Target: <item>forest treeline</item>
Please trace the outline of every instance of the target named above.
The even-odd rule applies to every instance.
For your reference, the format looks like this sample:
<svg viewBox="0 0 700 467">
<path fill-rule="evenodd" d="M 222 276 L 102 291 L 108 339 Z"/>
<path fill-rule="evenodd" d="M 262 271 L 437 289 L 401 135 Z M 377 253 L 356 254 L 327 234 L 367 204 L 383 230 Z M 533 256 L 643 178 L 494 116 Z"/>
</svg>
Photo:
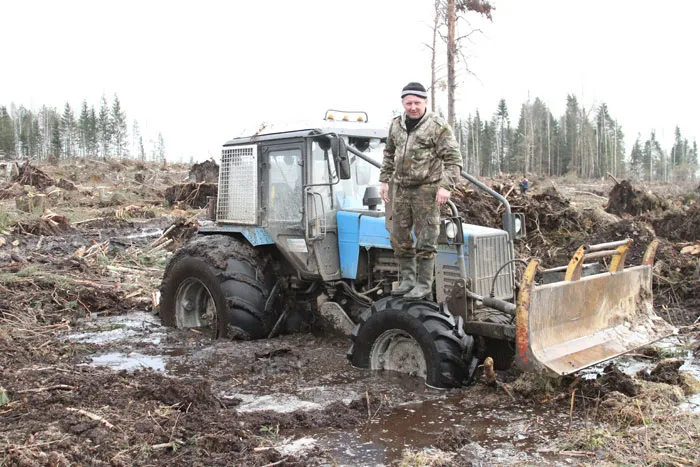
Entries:
<svg viewBox="0 0 700 467">
<path fill-rule="evenodd" d="M 25 107 L 12 105 L 9 110 L 4 106 L 0 106 L 0 154 L 47 160 L 66 160 L 77 157 L 98 158 L 134 158 L 142 160 L 165 161 L 165 146 L 161 132 L 155 141 L 150 141 L 148 152 L 145 147 L 138 122 L 134 120 L 130 130 L 125 112 L 122 108 L 119 98 L 115 93 L 111 106 L 103 94 L 98 111 L 84 99 L 77 113 L 67 101 L 61 113 L 54 107 L 43 106 L 37 111 Z"/>
<path fill-rule="evenodd" d="M 565 115 L 556 118 L 539 98 L 522 104 L 516 126 L 512 126 L 506 101 L 502 98 L 490 119 L 483 118 L 479 113 L 455 124 L 455 132 L 460 143 L 466 171 L 483 176 L 496 176 L 503 173 L 532 174 L 543 176 L 560 176 L 569 174 L 586 179 L 604 177 L 608 173 L 617 177 L 670 182 L 696 179 L 698 168 L 698 149 L 696 140 L 690 141 L 682 135 L 680 127 L 676 126 L 672 148 L 663 148 L 653 131 L 645 138 L 638 134 L 628 154 L 625 147 L 623 127 L 611 114 L 606 104 L 602 104 L 595 109 L 587 109 L 579 103 L 575 95 L 567 95 Z"/>
<path fill-rule="evenodd" d="M 574 95 L 567 95 L 565 114 L 556 118 L 542 100 L 527 101 L 521 106 L 517 125 L 512 125 L 506 101 L 502 98 L 491 118 L 485 119 L 478 113 L 465 119 L 456 119 L 455 132 L 460 143 L 466 171 L 479 176 L 498 176 L 505 173 L 550 176 L 572 175 L 586 179 L 603 177 L 607 174 L 640 180 L 673 182 L 696 179 L 698 168 L 698 149 L 696 140 L 689 142 L 676 126 L 672 148 L 663 148 L 652 130 L 646 138 L 638 136 L 627 153 L 622 125 L 611 114 L 605 103 L 594 109 L 585 109 Z M 129 130 L 125 113 L 116 94 L 110 106 L 102 95 L 98 112 L 84 100 L 77 115 L 67 102 L 61 114 L 54 108 L 44 106 L 37 112 L 23 106 L 7 108 L 0 105 L 0 154 L 36 158 L 40 160 L 86 157 L 109 159 L 113 157 L 160 161 L 165 159 L 165 146 L 160 132 L 156 141 L 151 141 L 147 152 L 136 120 Z"/>
</svg>

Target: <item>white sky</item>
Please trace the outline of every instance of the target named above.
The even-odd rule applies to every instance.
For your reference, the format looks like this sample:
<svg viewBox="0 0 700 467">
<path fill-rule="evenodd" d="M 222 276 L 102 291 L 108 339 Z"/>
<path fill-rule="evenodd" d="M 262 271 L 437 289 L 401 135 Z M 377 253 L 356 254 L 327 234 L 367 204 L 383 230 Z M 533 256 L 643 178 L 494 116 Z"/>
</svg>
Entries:
<svg viewBox="0 0 700 467">
<path fill-rule="evenodd" d="M 431 56 L 425 44 L 431 42 L 432 0 L 381 0 L 155 1 L 61 1 L 0 0 L 0 30 L 4 39 L 0 75 L 0 105 L 21 104 L 38 110 L 42 103 L 62 109 L 67 100 L 77 112 L 83 99 L 97 108 L 103 92 L 110 103 L 117 92 L 130 123 L 138 119 L 146 145 L 162 131 L 169 160 L 205 159 L 217 155 L 219 146 L 245 128 L 257 129 L 262 122 L 321 117 L 327 108 L 367 110 L 371 121 L 387 123 L 392 111 L 400 109 L 399 91 L 408 81 L 429 83 Z M 491 118 L 501 97 L 506 99 L 513 125 L 517 124 L 520 106 L 528 98 L 540 97 L 558 118 L 564 111 L 567 93 L 572 93 L 589 109 L 604 102 L 623 128 L 627 153 L 639 132 L 645 140 L 653 128 L 668 151 L 676 123 L 689 141 L 700 135 L 700 93 L 694 71 L 700 35 L 695 24 L 700 16 L 700 2 L 688 0 L 496 0 L 493 24 L 470 13 L 471 24 L 483 31 L 466 50 L 474 77 L 461 74 L 456 113 L 464 118 L 478 108 L 483 118 Z"/>
</svg>

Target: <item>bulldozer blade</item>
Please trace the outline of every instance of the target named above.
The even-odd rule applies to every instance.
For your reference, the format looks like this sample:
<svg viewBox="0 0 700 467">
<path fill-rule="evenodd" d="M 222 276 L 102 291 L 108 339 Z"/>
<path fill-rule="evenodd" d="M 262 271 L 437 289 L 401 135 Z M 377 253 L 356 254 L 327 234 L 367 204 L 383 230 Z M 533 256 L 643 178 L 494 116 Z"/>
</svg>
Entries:
<svg viewBox="0 0 700 467">
<path fill-rule="evenodd" d="M 560 375 L 569 374 L 639 348 L 675 333 L 675 328 L 656 315 L 653 309 L 651 285 L 652 268 L 649 264 L 627 268 L 615 273 L 609 272 L 588 276 L 575 280 L 567 280 L 544 285 L 535 285 L 533 280 L 537 264 L 536 260 L 531 262 L 524 274 L 516 311 L 516 363 L 521 369 L 541 371 L 547 369 Z"/>
</svg>

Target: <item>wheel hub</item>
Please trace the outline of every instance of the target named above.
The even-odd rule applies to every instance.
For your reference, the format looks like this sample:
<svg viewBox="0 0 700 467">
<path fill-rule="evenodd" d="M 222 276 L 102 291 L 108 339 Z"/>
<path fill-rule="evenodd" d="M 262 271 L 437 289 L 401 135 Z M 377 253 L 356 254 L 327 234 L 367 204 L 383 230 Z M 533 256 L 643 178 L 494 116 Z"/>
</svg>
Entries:
<svg viewBox="0 0 700 467">
<path fill-rule="evenodd" d="M 412 338 L 409 334 L 401 330 L 395 329 L 387 330 L 377 338 L 370 352 L 370 368 L 376 370 L 388 370 L 425 378 L 427 373 L 425 358 L 422 349 L 416 340 Z"/>
<path fill-rule="evenodd" d="M 205 285 L 197 279 L 193 278 L 188 278 L 180 284 L 175 297 L 175 308 L 176 326 L 179 328 L 194 328 L 207 326 L 212 324 L 216 317 L 216 312 L 212 313 L 212 309 L 216 310 L 214 304 L 211 294 Z"/>
</svg>

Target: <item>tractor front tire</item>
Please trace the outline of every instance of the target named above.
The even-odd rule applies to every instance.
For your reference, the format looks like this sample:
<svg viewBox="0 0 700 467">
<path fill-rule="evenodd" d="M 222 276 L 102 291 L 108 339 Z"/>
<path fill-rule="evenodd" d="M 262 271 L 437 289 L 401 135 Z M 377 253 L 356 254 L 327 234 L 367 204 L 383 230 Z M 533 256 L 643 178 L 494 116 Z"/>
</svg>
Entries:
<svg viewBox="0 0 700 467">
<path fill-rule="evenodd" d="M 279 316 L 274 309 L 265 309 L 275 280 L 270 256 L 248 244 L 244 239 L 225 235 L 210 235 L 197 238 L 177 251 L 166 266 L 161 287 L 160 317 L 163 325 L 181 328 L 210 328 L 216 337 L 234 337 L 246 339 L 266 338 Z"/>
<path fill-rule="evenodd" d="M 376 370 L 389 370 L 424 378 L 428 386 L 439 388 L 448 388 L 459 387 L 466 383 L 469 377 L 469 366 L 472 356 L 473 338 L 463 332 L 461 320 L 441 310 L 438 304 L 428 301 L 412 301 L 399 297 L 388 297 L 374 303 L 362 316 L 352 335 L 353 343 L 348 353 L 348 358 L 355 367 Z"/>
</svg>

